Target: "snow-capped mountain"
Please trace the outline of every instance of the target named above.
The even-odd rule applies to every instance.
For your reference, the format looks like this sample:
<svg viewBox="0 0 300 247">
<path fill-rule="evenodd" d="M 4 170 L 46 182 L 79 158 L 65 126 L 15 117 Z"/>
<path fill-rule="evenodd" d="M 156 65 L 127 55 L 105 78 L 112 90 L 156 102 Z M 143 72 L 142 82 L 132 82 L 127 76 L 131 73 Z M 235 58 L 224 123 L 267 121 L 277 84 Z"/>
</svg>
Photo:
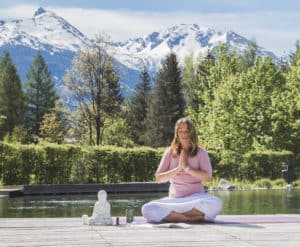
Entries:
<svg viewBox="0 0 300 247">
<path fill-rule="evenodd" d="M 34 14 L 33 18 L 28 19 L 16 20 L 8 22 L 0 21 L 0 50 L 1 54 L 4 49 L 8 50 L 16 66 L 21 79 L 24 83 L 27 71 L 29 71 L 31 63 L 39 50 L 44 57 L 55 83 L 55 88 L 66 104 L 69 104 L 70 94 L 66 88 L 62 79 L 67 68 L 70 67 L 73 57 L 77 51 L 92 45 L 92 42 L 77 29 L 65 20 L 51 11 L 47 11 L 40 7 Z"/>
<path fill-rule="evenodd" d="M 62 18 L 56 15 L 55 13 L 39 8 L 34 14 L 33 18 L 13 21 L 7 23 L 2 21 L 0 24 L 0 46 L 6 45 L 19 46 L 25 46 L 37 50 L 46 50 L 54 52 L 61 52 L 62 50 L 66 50 L 76 52 L 80 49 L 91 45 L 91 41 L 87 38 L 77 29 Z"/>
<path fill-rule="evenodd" d="M 248 47 L 249 40 L 231 31 L 225 32 L 218 32 L 210 28 L 200 26 L 196 24 L 181 24 L 181 25 L 170 27 L 159 32 L 155 32 L 142 38 L 131 39 L 125 42 L 120 42 L 115 44 L 119 52 L 118 60 L 130 68 L 138 69 L 140 70 L 144 65 L 148 67 L 150 71 L 157 71 L 161 63 L 161 62 L 170 51 L 175 52 L 178 57 L 181 64 L 182 64 L 186 56 L 192 56 L 196 59 L 200 54 L 205 55 L 210 51 L 211 52 L 221 44 L 226 44 L 241 53 Z M 279 62 L 278 58 L 272 53 L 267 51 L 259 46 L 259 54 L 262 56 L 269 56 L 277 62 Z"/>
<path fill-rule="evenodd" d="M 61 17 L 50 11 L 47 11 L 40 7 L 34 14 L 33 18 L 17 20 L 8 22 L 0 21 L 0 52 L 7 48 L 17 68 L 22 81 L 25 81 L 26 74 L 29 70 L 31 63 L 39 50 L 44 58 L 55 81 L 56 88 L 63 100 L 68 102 L 69 98 L 69 93 L 64 84 L 63 77 L 67 69 L 70 68 L 74 55 L 80 50 L 93 46 L 93 41 L 88 38 L 77 29 Z M 124 91 L 127 95 L 132 81 L 136 81 L 138 77 L 139 71 L 130 69 L 116 61 L 119 67 L 121 67 L 122 75 L 125 73 L 126 77 L 123 76 L 121 83 Z"/>
<path fill-rule="evenodd" d="M 33 18 L 12 21 L 8 22 L 0 21 L 0 55 L 4 49 L 8 50 L 17 68 L 22 81 L 25 81 L 25 76 L 29 69 L 33 59 L 39 50 L 42 54 L 56 83 L 56 87 L 60 95 L 64 100 L 68 100 L 67 93 L 62 79 L 66 71 L 71 65 L 72 59 L 76 52 L 93 45 L 93 41 L 88 38 L 77 29 L 61 17 L 50 11 L 40 8 L 34 14 Z M 221 43 L 230 45 L 231 49 L 236 49 L 241 52 L 247 47 L 248 40 L 241 36 L 233 32 L 218 32 L 210 28 L 201 27 L 195 24 L 181 24 L 183 25 L 174 26 L 158 32 L 154 32 L 142 38 L 131 39 L 125 42 L 115 42 L 113 52 L 116 60 L 116 64 L 120 69 L 120 79 L 124 94 L 127 95 L 133 91 L 135 85 L 139 79 L 139 71 L 146 65 L 152 78 L 156 73 L 165 57 L 171 50 L 176 53 L 182 65 L 185 57 L 189 55 L 197 57 L 199 53 L 207 54 L 208 50 L 212 51 Z M 272 53 L 260 48 L 260 55 L 272 57 L 277 62 L 280 60 Z"/>
</svg>

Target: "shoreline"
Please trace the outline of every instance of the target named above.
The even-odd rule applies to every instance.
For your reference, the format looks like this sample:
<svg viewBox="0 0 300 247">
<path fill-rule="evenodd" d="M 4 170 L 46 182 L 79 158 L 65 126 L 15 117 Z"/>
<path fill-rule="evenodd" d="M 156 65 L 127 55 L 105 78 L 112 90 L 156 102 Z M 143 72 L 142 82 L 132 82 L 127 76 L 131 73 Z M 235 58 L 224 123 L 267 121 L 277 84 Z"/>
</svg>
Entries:
<svg viewBox="0 0 300 247">
<path fill-rule="evenodd" d="M 10 197 L 8 198 L 16 197 L 32 195 L 53 195 L 76 194 L 92 194 L 96 193 L 100 190 L 105 190 L 106 192 L 111 194 L 116 193 L 147 193 L 164 192 L 168 192 L 169 187 L 169 183 L 163 183 L 159 184 L 155 182 L 129 182 L 125 183 L 118 183 L 104 184 L 100 183 L 86 184 L 40 184 L 24 185 L 20 185 L 0 186 L 0 197 Z M 279 188 L 265 188 L 243 189 L 238 189 L 228 190 L 219 188 L 217 189 L 205 188 L 206 192 L 219 191 L 237 191 L 260 190 L 289 190 L 300 189 L 299 187 L 288 187 Z"/>
</svg>

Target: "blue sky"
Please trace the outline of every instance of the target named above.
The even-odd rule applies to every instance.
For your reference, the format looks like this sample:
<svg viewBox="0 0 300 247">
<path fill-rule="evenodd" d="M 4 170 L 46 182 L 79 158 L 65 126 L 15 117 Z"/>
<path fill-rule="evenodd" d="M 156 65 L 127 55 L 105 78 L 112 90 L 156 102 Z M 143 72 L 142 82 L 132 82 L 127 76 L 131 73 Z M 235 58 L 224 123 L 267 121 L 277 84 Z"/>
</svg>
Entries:
<svg viewBox="0 0 300 247">
<path fill-rule="evenodd" d="M 110 35 L 112 40 L 117 41 L 123 41 L 130 38 L 139 37 L 167 27 L 184 23 L 187 24 L 192 24 L 196 23 L 201 26 L 211 27 L 218 31 L 224 31 L 231 30 L 249 39 L 254 40 L 261 46 L 273 52 L 279 57 L 295 49 L 295 44 L 296 40 L 300 39 L 300 1 L 296 0 L 84 0 L 0 0 L 0 20 L 8 20 L 32 17 L 35 10 L 41 6 L 48 10 L 53 11 L 64 18 L 89 37 L 93 38 L 99 32 L 105 32 Z"/>
</svg>

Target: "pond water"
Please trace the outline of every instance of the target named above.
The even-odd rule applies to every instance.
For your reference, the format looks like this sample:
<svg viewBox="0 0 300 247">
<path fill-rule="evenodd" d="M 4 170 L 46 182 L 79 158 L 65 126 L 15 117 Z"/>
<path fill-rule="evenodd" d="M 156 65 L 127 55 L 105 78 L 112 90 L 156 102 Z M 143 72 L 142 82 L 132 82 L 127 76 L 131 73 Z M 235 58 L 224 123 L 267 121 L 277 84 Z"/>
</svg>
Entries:
<svg viewBox="0 0 300 247">
<path fill-rule="evenodd" d="M 29 196 L 13 198 L 0 198 L 0 217 L 80 217 L 84 214 L 92 215 L 93 206 L 97 199 L 97 194 L 94 195 L 55 195 Z M 300 214 L 300 189 L 295 189 L 290 191 L 284 190 L 263 190 L 241 191 L 231 191 L 213 192 L 212 194 L 220 197 L 223 202 L 223 209 L 220 214 L 232 215 L 241 214 Z M 157 199 L 166 196 L 166 193 L 146 193 L 142 194 L 108 194 L 108 199 L 111 204 L 111 212 L 112 216 L 124 216 L 128 207 L 134 208 L 134 215 L 141 216 L 141 206 L 150 200 Z"/>
</svg>

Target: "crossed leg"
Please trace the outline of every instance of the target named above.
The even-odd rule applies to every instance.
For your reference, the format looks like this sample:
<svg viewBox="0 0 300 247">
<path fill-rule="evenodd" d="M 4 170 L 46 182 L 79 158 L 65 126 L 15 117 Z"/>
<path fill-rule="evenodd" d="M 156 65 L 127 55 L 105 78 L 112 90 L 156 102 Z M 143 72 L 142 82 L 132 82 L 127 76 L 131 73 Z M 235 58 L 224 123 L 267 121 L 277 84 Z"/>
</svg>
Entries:
<svg viewBox="0 0 300 247">
<path fill-rule="evenodd" d="M 201 222 L 205 222 L 204 213 L 194 208 L 192 208 L 192 209 L 186 212 L 182 213 L 180 213 L 173 211 L 167 216 L 163 219 L 163 222 L 185 222 L 192 223 Z"/>
<path fill-rule="evenodd" d="M 204 216 L 206 215 L 202 212 L 194 208 L 192 208 L 192 209 L 182 214 L 189 218 L 188 222 L 204 222 L 205 220 Z"/>
</svg>

